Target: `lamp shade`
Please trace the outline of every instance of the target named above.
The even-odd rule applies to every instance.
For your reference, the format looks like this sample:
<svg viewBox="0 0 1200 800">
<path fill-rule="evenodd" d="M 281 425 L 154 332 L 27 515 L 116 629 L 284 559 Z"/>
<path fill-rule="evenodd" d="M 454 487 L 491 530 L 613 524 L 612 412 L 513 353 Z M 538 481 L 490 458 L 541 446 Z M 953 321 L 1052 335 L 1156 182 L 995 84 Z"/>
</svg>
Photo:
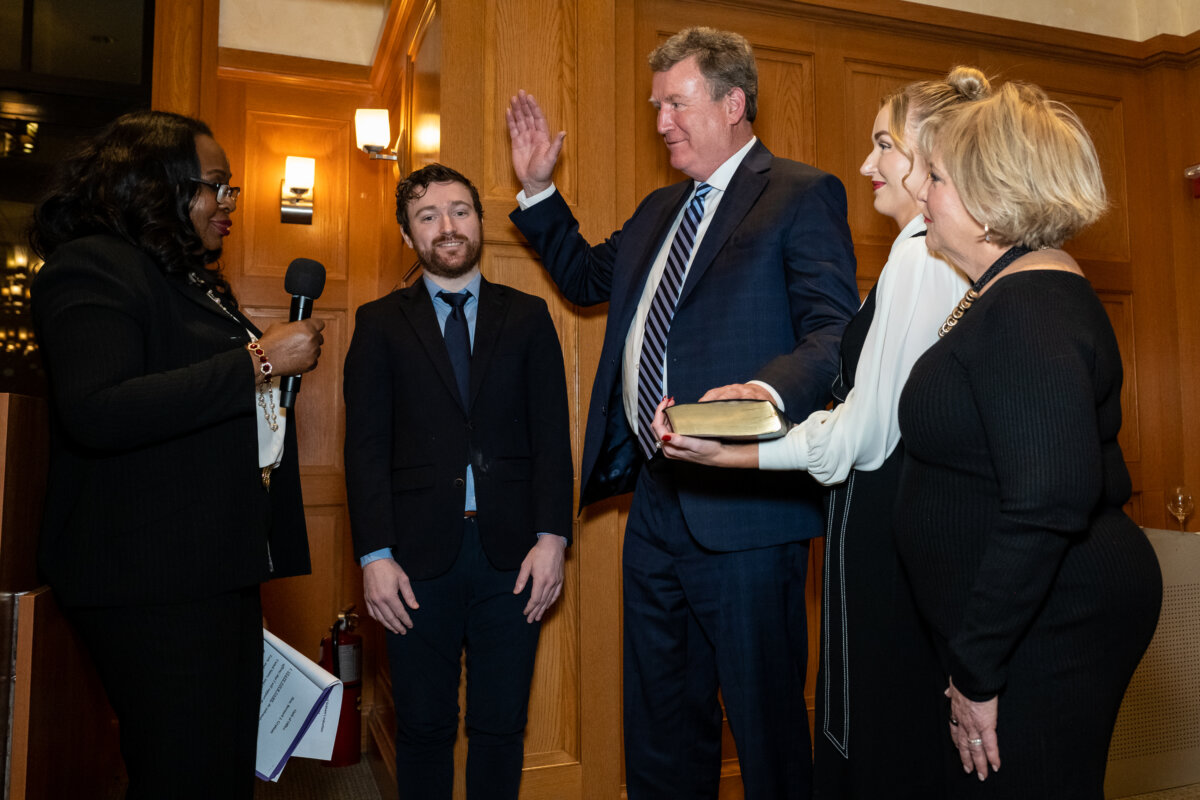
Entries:
<svg viewBox="0 0 1200 800">
<path fill-rule="evenodd" d="M 311 158 L 287 156 L 285 170 L 285 184 L 288 189 L 295 191 L 306 191 L 313 188 L 315 175 L 315 159 Z"/>
<path fill-rule="evenodd" d="M 359 149 L 372 149 L 385 150 L 389 147 L 391 138 L 388 110 L 384 109 L 357 109 L 355 115 L 356 144 Z"/>
</svg>

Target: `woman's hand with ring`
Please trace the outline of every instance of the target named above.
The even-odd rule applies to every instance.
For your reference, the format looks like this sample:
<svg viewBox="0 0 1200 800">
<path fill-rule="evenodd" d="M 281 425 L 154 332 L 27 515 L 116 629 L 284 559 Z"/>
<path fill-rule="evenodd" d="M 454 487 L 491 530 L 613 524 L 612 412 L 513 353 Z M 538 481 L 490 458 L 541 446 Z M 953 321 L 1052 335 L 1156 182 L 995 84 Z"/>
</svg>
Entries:
<svg viewBox="0 0 1200 800">
<path fill-rule="evenodd" d="M 952 703 L 949 724 L 950 737 L 958 750 L 966 774 L 976 773 L 981 781 L 987 779 L 989 766 L 994 773 L 1000 769 L 1000 760 L 996 725 L 998 717 L 998 696 L 981 702 L 972 701 L 956 689 L 952 679 L 945 693 Z"/>
</svg>

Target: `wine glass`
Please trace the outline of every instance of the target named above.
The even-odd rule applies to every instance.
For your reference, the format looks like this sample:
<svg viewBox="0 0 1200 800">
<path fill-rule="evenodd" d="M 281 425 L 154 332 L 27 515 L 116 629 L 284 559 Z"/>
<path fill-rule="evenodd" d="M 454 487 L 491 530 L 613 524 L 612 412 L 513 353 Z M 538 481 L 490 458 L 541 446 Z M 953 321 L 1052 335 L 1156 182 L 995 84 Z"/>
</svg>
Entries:
<svg viewBox="0 0 1200 800">
<path fill-rule="evenodd" d="M 1181 531 L 1183 531 L 1185 520 L 1194 512 L 1194 500 L 1192 490 L 1186 486 L 1176 486 L 1167 493 L 1166 500 L 1166 508 L 1179 522 Z"/>
</svg>

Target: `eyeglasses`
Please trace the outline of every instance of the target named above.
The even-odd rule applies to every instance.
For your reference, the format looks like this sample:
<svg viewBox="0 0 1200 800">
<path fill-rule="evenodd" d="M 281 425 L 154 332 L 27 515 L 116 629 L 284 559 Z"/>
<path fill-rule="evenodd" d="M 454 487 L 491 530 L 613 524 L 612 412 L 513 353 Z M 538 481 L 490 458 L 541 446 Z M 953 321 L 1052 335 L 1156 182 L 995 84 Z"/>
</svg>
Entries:
<svg viewBox="0 0 1200 800">
<path fill-rule="evenodd" d="M 217 203 L 223 203 L 229 201 L 236 202 L 241 192 L 241 187 L 237 187 L 222 183 L 216 183 L 195 178 L 191 178 L 192 182 L 212 188 L 216 195 Z"/>
</svg>

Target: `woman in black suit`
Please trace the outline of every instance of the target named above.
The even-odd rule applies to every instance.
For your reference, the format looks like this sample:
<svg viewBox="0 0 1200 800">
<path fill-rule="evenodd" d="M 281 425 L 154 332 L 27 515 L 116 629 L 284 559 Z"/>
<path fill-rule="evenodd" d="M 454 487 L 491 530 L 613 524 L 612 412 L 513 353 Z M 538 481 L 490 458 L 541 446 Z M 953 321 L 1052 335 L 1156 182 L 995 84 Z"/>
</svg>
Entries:
<svg viewBox="0 0 1200 800">
<path fill-rule="evenodd" d="M 262 334 L 245 318 L 215 265 L 238 197 L 224 152 L 202 122 L 174 114 L 146 110 L 119 118 L 65 164 L 58 183 L 36 210 L 29 239 L 45 263 L 33 284 L 34 322 L 51 389 L 50 473 L 39 553 L 40 569 L 89 650 L 120 722 L 122 751 L 130 781 L 127 797 L 251 797 L 262 665 L 260 582 L 310 571 L 293 426 L 279 404 L 276 376 L 312 370 L 319 354 L 321 321 L 275 324 Z"/>
</svg>

